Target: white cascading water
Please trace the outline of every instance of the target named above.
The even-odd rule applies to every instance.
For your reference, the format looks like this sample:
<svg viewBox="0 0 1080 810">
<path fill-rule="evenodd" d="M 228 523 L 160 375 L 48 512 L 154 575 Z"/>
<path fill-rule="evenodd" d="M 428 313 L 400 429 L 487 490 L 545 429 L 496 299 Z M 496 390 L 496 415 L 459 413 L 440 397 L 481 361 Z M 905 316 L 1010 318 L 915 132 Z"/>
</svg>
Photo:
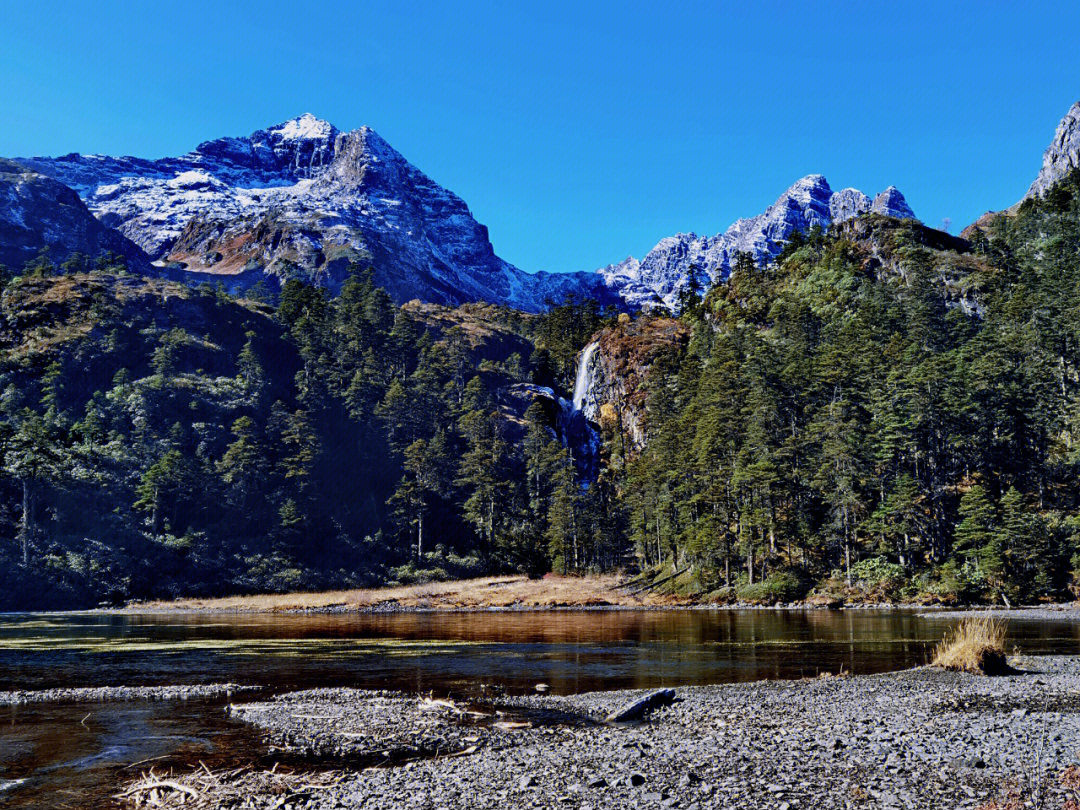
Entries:
<svg viewBox="0 0 1080 810">
<path fill-rule="evenodd" d="M 593 355 L 598 347 L 598 342 L 592 342 L 583 349 L 578 364 L 572 402 L 574 412 L 581 411 L 587 391 L 589 379 L 589 367 Z"/>
</svg>

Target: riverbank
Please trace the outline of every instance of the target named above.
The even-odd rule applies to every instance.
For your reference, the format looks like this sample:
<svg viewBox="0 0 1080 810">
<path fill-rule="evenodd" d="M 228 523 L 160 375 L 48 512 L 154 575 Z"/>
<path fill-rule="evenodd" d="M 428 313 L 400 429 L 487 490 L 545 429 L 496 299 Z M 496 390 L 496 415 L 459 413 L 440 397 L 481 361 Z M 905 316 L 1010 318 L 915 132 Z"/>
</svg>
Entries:
<svg viewBox="0 0 1080 810">
<path fill-rule="evenodd" d="M 793 603 L 773 604 L 722 603 L 645 588 L 641 581 L 612 575 L 575 577 L 550 575 L 539 580 L 520 576 L 502 576 L 404 586 L 336 591 L 252 595 L 212 598 L 191 598 L 130 604 L 125 612 L 308 613 L 312 614 L 447 611 L 511 611 L 635 609 L 888 609 L 904 608 L 960 616 L 975 610 L 1004 618 L 1045 618 L 1055 620 L 1080 620 L 1080 603 L 1019 607 L 1009 609 L 981 606 L 962 608 L 893 603 L 851 603 L 815 598 Z"/>
<path fill-rule="evenodd" d="M 597 692 L 564 697 L 538 695 L 463 706 L 399 694 L 348 689 L 313 690 L 231 707 L 233 716 L 261 728 L 271 745 L 292 754 L 321 758 L 321 767 L 290 775 L 292 787 L 283 787 L 264 771 L 245 771 L 209 780 L 193 772 L 204 793 L 186 798 L 213 807 L 243 801 L 242 807 L 281 806 L 281 802 L 315 810 L 338 808 L 669 807 L 696 808 L 913 808 L 919 810 L 984 807 L 1013 788 L 1026 800 L 1037 800 L 1039 791 L 1053 800 L 1038 806 L 1059 807 L 1067 793 L 1060 774 L 1077 761 L 1076 741 L 1080 735 L 1080 658 L 1058 656 L 1018 659 L 1021 674 L 994 679 L 921 668 L 893 674 L 679 688 L 676 703 L 659 711 L 645 724 L 617 728 L 601 722 L 604 716 L 645 692 Z"/>
<path fill-rule="evenodd" d="M 267 594 L 201 599 L 183 599 L 132 604 L 126 610 L 141 612 L 172 611 L 317 613 L 354 612 L 393 612 L 415 610 L 537 610 L 566 608 L 649 607 L 687 607 L 696 604 L 691 598 L 642 590 L 630 580 L 613 575 L 568 577 L 550 575 L 541 579 L 532 579 L 522 576 L 501 576 L 393 587 L 305 593 Z"/>
</svg>

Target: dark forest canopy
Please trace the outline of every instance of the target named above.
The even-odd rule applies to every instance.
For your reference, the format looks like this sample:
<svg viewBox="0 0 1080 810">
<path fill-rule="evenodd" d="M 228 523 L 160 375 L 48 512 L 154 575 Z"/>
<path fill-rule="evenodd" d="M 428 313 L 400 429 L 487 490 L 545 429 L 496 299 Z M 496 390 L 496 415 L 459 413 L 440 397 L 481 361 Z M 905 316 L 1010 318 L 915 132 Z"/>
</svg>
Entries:
<svg viewBox="0 0 1080 810">
<path fill-rule="evenodd" d="M 34 261 L 16 279 L 5 273 L 0 326 L 0 557 L 4 608 L 82 605 L 133 598 L 333 587 L 498 572 L 640 570 L 671 578 L 666 586 L 728 600 L 789 601 L 813 592 L 831 598 L 1035 601 L 1066 598 L 1080 579 L 1080 184 L 1074 176 L 966 242 L 912 223 L 871 216 L 796 240 L 767 268 L 740 260 L 728 281 L 683 299 L 680 319 L 690 338 L 656 348 L 640 386 L 644 448 L 602 419 L 600 462 L 587 468 L 561 428 L 557 401 L 536 386 L 569 396 L 577 353 L 598 332 L 610 346 L 640 338 L 654 313 L 616 319 L 590 301 L 570 301 L 536 317 L 488 305 L 396 307 L 358 266 L 337 298 L 294 281 L 235 300 L 221 292 L 126 275 L 118 260 Z"/>
</svg>

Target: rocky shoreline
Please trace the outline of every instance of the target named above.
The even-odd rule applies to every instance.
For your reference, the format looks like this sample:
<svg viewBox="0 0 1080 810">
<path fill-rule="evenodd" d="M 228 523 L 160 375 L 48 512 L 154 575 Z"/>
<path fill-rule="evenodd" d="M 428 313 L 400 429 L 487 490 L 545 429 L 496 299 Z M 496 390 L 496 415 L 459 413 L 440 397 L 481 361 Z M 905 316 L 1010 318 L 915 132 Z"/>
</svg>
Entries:
<svg viewBox="0 0 1080 810">
<path fill-rule="evenodd" d="M 1021 674 L 993 679 L 923 668 L 893 674 L 678 688 L 676 702 L 638 725 L 612 726 L 602 720 L 611 710 L 648 693 L 639 691 L 589 693 L 564 697 L 537 695 L 466 704 L 394 693 L 339 689 L 305 691 L 230 708 L 232 715 L 261 728 L 273 748 L 320 761 L 306 777 L 313 789 L 286 797 L 285 806 L 322 810 L 334 808 L 615 808 L 757 808 L 773 810 L 875 808 L 976 808 L 1002 795 L 1012 784 L 1028 801 L 1044 796 L 1054 808 L 1069 794 L 1058 778 L 1080 753 L 1080 658 L 1059 656 L 1018 659 Z M 271 788 L 265 774 L 250 773 L 221 782 L 210 806 L 278 807 L 281 786 Z"/>
<path fill-rule="evenodd" d="M 247 686 L 231 683 L 179 685 L 148 687 L 133 687 L 125 686 L 58 688 L 39 690 L 18 690 L 0 691 L 0 705 L 20 705 L 34 703 L 74 703 L 108 701 L 209 699 L 260 690 L 260 686 Z"/>
</svg>

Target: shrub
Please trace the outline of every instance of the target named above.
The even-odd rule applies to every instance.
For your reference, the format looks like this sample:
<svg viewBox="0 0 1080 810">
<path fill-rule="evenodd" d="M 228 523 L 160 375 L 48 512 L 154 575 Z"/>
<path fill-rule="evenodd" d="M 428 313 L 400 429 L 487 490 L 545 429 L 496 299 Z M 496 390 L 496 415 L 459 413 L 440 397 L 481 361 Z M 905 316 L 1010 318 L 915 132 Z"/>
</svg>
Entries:
<svg viewBox="0 0 1080 810">
<path fill-rule="evenodd" d="M 945 635 L 934 651 L 932 665 L 950 670 L 991 675 L 1013 673 L 1006 659 L 1005 652 L 1006 622 L 988 617 L 974 617 L 963 620 L 957 628 Z"/>
<path fill-rule="evenodd" d="M 740 585 L 736 590 L 736 596 L 741 601 L 756 604 L 773 604 L 796 601 L 804 597 L 808 590 L 807 586 L 796 574 L 787 571 L 773 572 L 764 580 L 756 583 Z"/>
<path fill-rule="evenodd" d="M 905 575 L 903 567 L 898 564 L 889 562 L 885 557 L 874 557 L 856 562 L 852 567 L 851 572 L 853 580 L 870 584 L 875 584 L 883 582 L 890 582 L 903 579 Z"/>
<path fill-rule="evenodd" d="M 904 569 L 901 565 L 889 562 L 885 557 L 874 557 L 855 563 L 851 569 L 852 584 L 860 586 L 865 592 L 868 598 L 895 598 L 906 583 L 906 574 Z"/>
</svg>

